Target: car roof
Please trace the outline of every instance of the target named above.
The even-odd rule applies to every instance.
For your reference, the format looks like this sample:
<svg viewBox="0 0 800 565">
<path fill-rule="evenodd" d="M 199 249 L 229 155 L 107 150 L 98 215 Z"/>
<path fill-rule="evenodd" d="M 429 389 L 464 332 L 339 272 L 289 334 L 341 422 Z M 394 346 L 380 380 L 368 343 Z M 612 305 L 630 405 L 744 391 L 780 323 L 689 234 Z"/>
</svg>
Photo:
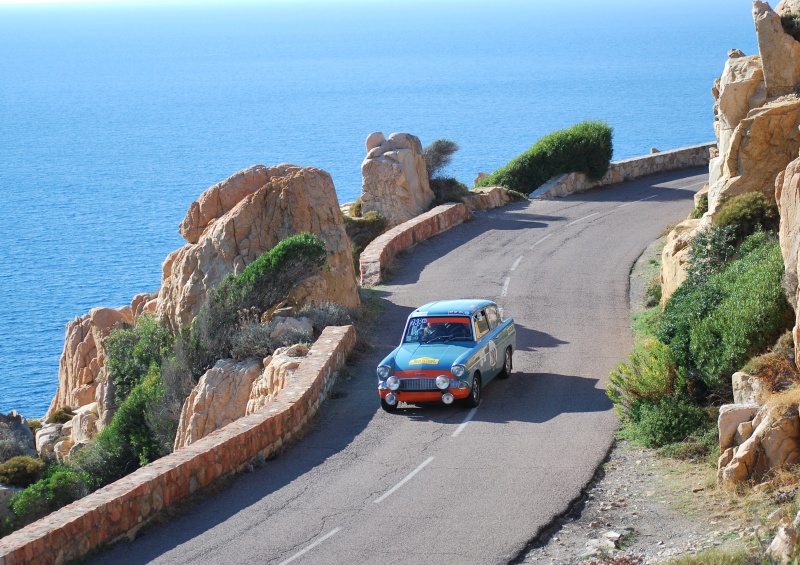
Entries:
<svg viewBox="0 0 800 565">
<path fill-rule="evenodd" d="M 448 300 L 431 302 L 419 307 L 411 313 L 410 317 L 420 316 L 457 315 L 471 315 L 483 308 L 490 305 L 495 305 L 495 303 L 487 300 L 479 299 L 460 299 L 458 300 Z"/>
</svg>

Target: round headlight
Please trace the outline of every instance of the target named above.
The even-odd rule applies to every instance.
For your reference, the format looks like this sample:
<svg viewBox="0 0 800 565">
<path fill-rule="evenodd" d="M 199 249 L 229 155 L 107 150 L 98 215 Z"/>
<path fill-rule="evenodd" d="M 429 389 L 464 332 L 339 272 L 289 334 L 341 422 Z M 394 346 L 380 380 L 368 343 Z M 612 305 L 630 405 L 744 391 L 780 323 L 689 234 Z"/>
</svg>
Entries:
<svg viewBox="0 0 800 565">
<path fill-rule="evenodd" d="M 466 368 L 462 365 L 454 365 L 451 369 L 451 373 L 456 377 L 458 378 L 463 376 L 466 372 Z"/>
<path fill-rule="evenodd" d="M 391 390 L 396 392 L 400 387 L 400 379 L 395 376 L 391 376 L 386 379 L 385 385 Z"/>
<path fill-rule="evenodd" d="M 377 367 L 377 374 L 380 379 L 384 379 L 388 377 L 391 373 L 391 367 L 385 365 L 381 365 Z"/>
<path fill-rule="evenodd" d="M 445 375 L 440 375 L 435 378 L 435 383 L 438 389 L 444 390 L 448 388 L 450 383 L 450 379 Z"/>
</svg>

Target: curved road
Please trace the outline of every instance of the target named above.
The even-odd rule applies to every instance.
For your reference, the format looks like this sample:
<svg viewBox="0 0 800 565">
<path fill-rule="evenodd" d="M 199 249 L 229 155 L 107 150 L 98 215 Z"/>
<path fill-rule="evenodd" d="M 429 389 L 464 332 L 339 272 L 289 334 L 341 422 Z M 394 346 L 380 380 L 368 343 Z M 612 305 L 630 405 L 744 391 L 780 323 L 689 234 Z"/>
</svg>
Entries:
<svg viewBox="0 0 800 565">
<path fill-rule="evenodd" d="M 522 559 L 527 545 L 557 516 L 566 511 L 606 457 L 618 422 L 604 390 L 607 373 L 631 348 L 628 296 L 629 271 L 637 256 L 671 224 L 685 217 L 693 207 L 692 196 L 707 180 L 707 172 L 694 168 L 562 199 L 527 202 L 479 214 L 476 219 L 420 245 L 397 262 L 390 284 L 377 290 L 386 303 L 374 351 L 360 359 L 336 385 L 334 399 L 325 403 L 314 430 L 284 453 L 253 472 L 235 479 L 228 488 L 191 505 L 191 511 L 164 524 L 146 529 L 135 542 L 117 545 L 92 563 L 281 563 L 314 564 L 348 563 L 471 564 L 505 563 Z M 406 316 L 413 308 L 430 300 L 480 296 L 496 300 L 517 323 L 518 343 L 512 378 L 488 384 L 480 407 L 407 406 L 390 415 L 379 409 L 374 367 L 397 343 Z"/>
</svg>

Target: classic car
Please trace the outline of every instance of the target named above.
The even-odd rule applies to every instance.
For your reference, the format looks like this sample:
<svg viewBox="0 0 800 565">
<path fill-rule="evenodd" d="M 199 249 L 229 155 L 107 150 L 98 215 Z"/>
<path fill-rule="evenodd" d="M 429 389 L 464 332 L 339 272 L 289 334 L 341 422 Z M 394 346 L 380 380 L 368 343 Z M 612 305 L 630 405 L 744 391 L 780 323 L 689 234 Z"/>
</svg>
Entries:
<svg viewBox="0 0 800 565">
<path fill-rule="evenodd" d="M 464 299 L 432 302 L 417 308 L 408 316 L 401 343 L 377 366 L 378 388 L 382 408 L 389 412 L 396 411 L 399 402 L 413 403 L 442 402 L 449 405 L 458 400 L 471 407 L 477 407 L 481 400 L 482 388 L 495 377 L 506 378 L 511 374 L 513 353 L 516 348 L 516 333 L 513 318 L 503 320 L 497 304 L 487 300 Z"/>
</svg>

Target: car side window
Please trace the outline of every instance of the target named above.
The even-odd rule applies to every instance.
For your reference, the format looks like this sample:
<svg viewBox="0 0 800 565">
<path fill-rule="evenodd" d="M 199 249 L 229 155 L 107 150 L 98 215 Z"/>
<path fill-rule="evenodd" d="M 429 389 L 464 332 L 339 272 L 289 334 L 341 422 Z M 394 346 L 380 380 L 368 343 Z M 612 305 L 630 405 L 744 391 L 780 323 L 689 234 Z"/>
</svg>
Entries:
<svg viewBox="0 0 800 565">
<path fill-rule="evenodd" d="M 474 324 L 476 339 L 479 340 L 487 333 L 489 332 L 489 324 L 487 318 L 482 311 L 474 314 Z"/>
<path fill-rule="evenodd" d="M 494 329 L 498 326 L 499 322 L 499 318 L 497 310 L 495 306 L 488 306 L 485 310 L 489 325 L 490 329 Z"/>
</svg>

